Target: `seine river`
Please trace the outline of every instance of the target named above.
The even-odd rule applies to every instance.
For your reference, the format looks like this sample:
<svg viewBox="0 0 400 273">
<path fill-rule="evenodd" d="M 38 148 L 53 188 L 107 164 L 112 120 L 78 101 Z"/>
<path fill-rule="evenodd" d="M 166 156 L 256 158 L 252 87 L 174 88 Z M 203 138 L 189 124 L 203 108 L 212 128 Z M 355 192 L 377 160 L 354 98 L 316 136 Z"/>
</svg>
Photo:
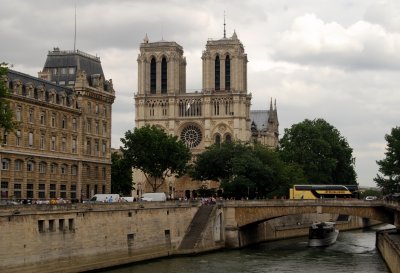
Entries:
<svg viewBox="0 0 400 273">
<path fill-rule="evenodd" d="M 358 273 L 375 272 L 389 272 L 383 260 L 375 247 L 375 231 L 380 228 L 373 228 L 373 229 L 343 232 L 339 234 L 337 242 L 333 245 L 321 248 L 311 248 L 307 246 L 307 238 L 300 238 L 264 243 L 243 249 L 217 252 L 188 257 L 181 257 L 160 259 L 144 262 L 113 270 L 107 272 L 114 273 L 233 273 L 296 272 L 302 272 L 306 273 L 319 272 L 347 272 Z"/>
</svg>

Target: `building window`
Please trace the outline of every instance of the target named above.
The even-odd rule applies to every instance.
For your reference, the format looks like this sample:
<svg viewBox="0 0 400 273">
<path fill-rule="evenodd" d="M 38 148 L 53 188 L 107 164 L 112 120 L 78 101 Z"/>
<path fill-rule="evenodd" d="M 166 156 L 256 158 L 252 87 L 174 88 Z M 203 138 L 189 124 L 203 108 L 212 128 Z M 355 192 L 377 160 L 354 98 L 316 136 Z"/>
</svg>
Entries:
<svg viewBox="0 0 400 273">
<path fill-rule="evenodd" d="M 34 170 L 34 162 L 32 161 L 28 161 L 27 164 L 27 171 L 29 172 L 33 172 Z"/>
<path fill-rule="evenodd" d="M 5 170 L 9 170 L 10 164 L 10 160 L 8 159 L 3 159 L 2 161 L 2 165 L 1 167 L 3 167 L 0 169 Z"/>
<path fill-rule="evenodd" d="M 97 120 L 95 123 L 95 132 L 98 136 L 99 132 L 99 123 Z"/>
<path fill-rule="evenodd" d="M 64 136 L 62 139 L 62 151 L 65 152 L 66 150 L 66 139 Z"/>
<path fill-rule="evenodd" d="M 90 113 L 91 113 L 92 108 L 91 110 L 91 104 L 89 101 L 87 104 L 87 112 Z"/>
<path fill-rule="evenodd" d="M 21 111 L 22 109 L 19 105 L 16 109 L 16 121 L 19 122 L 21 121 Z"/>
<path fill-rule="evenodd" d="M 38 186 L 38 198 L 44 199 L 45 197 L 45 185 L 44 183 L 40 183 Z"/>
<path fill-rule="evenodd" d="M 230 90 L 230 59 L 229 55 L 227 55 L 225 61 L 225 90 Z"/>
<path fill-rule="evenodd" d="M 76 118 L 73 118 L 72 121 L 72 126 L 73 130 L 75 130 L 76 132 L 77 128 L 77 122 Z"/>
<path fill-rule="evenodd" d="M 45 148 L 45 135 L 43 134 L 41 134 L 40 139 L 40 149 L 44 150 Z"/>
<path fill-rule="evenodd" d="M 228 133 L 225 137 L 225 141 L 229 143 L 231 142 L 231 135 L 229 134 Z"/>
<path fill-rule="evenodd" d="M 53 113 L 51 119 L 51 127 L 53 127 L 53 129 L 56 125 L 56 114 Z"/>
<path fill-rule="evenodd" d="M 43 174 L 46 172 L 46 163 L 44 162 L 40 162 L 39 165 L 39 171 L 42 175 Z"/>
<path fill-rule="evenodd" d="M 77 151 L 77 142 L 76 138 L 73 138 L 72 141 L 72 146 L 71 144 L 72 148 L 71 146 L 72 153 L 76 153 Z"/>
<path fill-rule="evenodd" d="M 165 94 L 166 92 L 167 94 L 167 62 L 165 57 L 162 58 L 161 67 L 161 93 Z"/>
<path fill-rule="evenodd" d="M 71 199 L 75 199 L 76 197 L 76 185 L 71 185 L 70 192 L 70 197 Z"/>
<path fill-rule="evenodd" d="M 40 115 L 40 123 L 41 125 L 45 125 L 45 113 L 43 110 Z"/>
<path fill-rule="evenodd" d="M 102 155 L 105 156 L 106 154 L 106 143 L 104 140 L 102 143 Z"/>
<path fill-rule="evenodd" d="M 220 144 L 221 142 L 221 137 L 218 133 L 215 137 L 215 144 Z"/>
<path fill-rule="evenodd" d="M 182 131 L 180 137 L 182 141 L 186 144 L 186 146 L 190 148 L 194 148 L 198 146 L 202 140 L 202 134 L 200 129 L 195 125 L 187 125 Z"/>
<path fill-rule="evenodd" d="M 50 184 L 49 194 L 50 198 L 56 198 L 56 184 Z"/>
<path fill-rule="evenodd" d="M 1 198 L 8 198 L 8 182 L 4 181 L 3 180 L 0 184 L 1 189 L 0 190 L 1 194 Z"/>
<path fill-rule="evenodd" d="M 91 141 L 92 140 L 88 139 L 86 145 L 86 154 L 90 155 L 91 153 Z"/>
<path fill-rule="evenodd" d="M 14 166 L 15 170 L 16 171 L 21 171 L 22 167 L 22 163 L 24 163 L 20 160 L 16 160 L 14 163 L 15 167 Z"/>
<path fill-rule="evenodd" d="M 97 103 L 95 106 L 95 113 L 98 114 L 99 112 L 99 106 Z"/>
<path fill-rule="evenodd" d="M 21 190 L 22 188 L 20 183 L 15 183 L 14 186 L 14 197 L 18 199 L 22 198 L 21 197 Z"/>
<path fill-rule="evenodd" d="M 15 142 L 16 146 L 21 146 L 21 132 L 22 131 L 18 130 L 16 132 L 16 140 Z"/>
<path fill-rule="evenodd" d="M 67 74 L 67 68 L 61 68 L 61 74 L 65 74 L 63 75 Z"/>
<path fill-rule="evenodd" d="M 53 163 L 51 165 L 51 174 L 56 174 L 57 172 L 57 164 Z"/>
<path fill-rule="evenodd" d="M 99 141 L 97 140 L 95 140 L 95 155 L 98 156 L 99 154 Z"/>
<path fill-rule="evenodd" d="M 33 123 L 34 121 L 34 111 L 31 107 L 31 109 L 29 109 L 29 112 L 28 117 L 29 123 Z"/>
<path fill-rule="evenodd" d="M 54 151 L 56 150 L 56 136 L 51 136 L 51 150 Z"/>
<path fill-rule="evenodd" d="M 71 174 L 75 176 L 76 176 L 78 171 L 78 167 L 75 165 L 74 164 L 71 168 Z"/>
<path fill-rule="evenodd" d="M 65 184 L 61 184 L 60 187 L 60 197 L 62 198 L 66 198 L 66 186 Z"/>
<path fill-rule="evenodd" d="M 33 132 L 29 132 L 28 137 L 28 143 L 29 147 L 32 147 L 33 145 Z"/>
<path fill-rule="evenodd" d="M 215 61 L 215 90 L 220 90 L 220 59 L 218 55 L 217 54 Z"/>
<path fill-rule="evenodd" d="M 33 183 L 28 183 L 27 186 L 27 190 L 26 194 L 27 198 L 33 198 L 33 192 L 34 186 L 33 188 Z"/>
<path fill-rule="evenodd" d="M 62 129 L 66 129 L 67 125 L 67 119 L 64 115 L 62 118 Z"/>
<path fill-rule="evenodd" d="M 156 92 L 156 61 L 154 57 L 151 60 L 150 67 L 151 65 L 150 72 L 150 92 L 151 94 L 155 94 Z"/>
<path fill-rule="evenodd" d="M 91 133 L 91 119 L 87 119 L 87 133 Z"/>
<path fill-rule="evenodd" d="M 69 67 L 68 69 L 68 73 L 71 75 L 75 74 L 75 67 Z"/>
<path fill-rule="evenodd" d="M 67 165 L 63 165 L 65 164 L 61 165 L 61 173 L 62 175 L 66 175 L 67 173 Z"/>
<path fill-rule="evenodd" d="M 99 170 L 98 166 L 96 166 L 95 169 L 95 178 L 97 179 L 98 178 Z"/>
</svg>

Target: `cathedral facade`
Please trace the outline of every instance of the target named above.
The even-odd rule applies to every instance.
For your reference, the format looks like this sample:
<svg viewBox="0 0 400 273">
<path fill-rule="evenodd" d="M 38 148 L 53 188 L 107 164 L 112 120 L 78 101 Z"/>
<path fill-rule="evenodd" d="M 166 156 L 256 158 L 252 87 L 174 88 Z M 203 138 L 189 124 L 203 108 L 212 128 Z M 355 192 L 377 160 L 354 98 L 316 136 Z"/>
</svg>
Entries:
<svg viewBox="0 0 400 273">
<path fill-rule="evenodd" d="M 52 199 L 56 198 L 71 199 L 88 199 L 95 193 L 111 193 L 111 115 L 115 94 L 111 80 L 106 80 L 98 57 L 77 50 L 71 51 L 61 51 L 57 48 L 49 52 L 44 66 L 37 78 L 17 71 L 9 70 L 7 77 L 3 79 L 10 91 L 9 102 L 14 114 L 15 130 L 11 132 L 3 131 L 2 142 L 0 146 L 0 162 L 1 199 Z"/>
<path fill-rule="evenodd" d="M 147 35 L 140 47 L 140 52 L 137 59 L 138 65 L 138 89 L 135 95 L 135 125 L 139 128 L 148 124 L 161 128 L 167 133 L 178 137 L 190 148 L 193 155 L 201 153 L 208 146 L 226 141 L 259 142 L 270 147 L 276 147 L 278 142 L 278 123 L 276 107 L 272 107 L 272 100 L 269 110 L 251 111 L 251 95 L 247 89 L 247 57 L 243 45 L 234 31 L 232 37 L 213 40 L 209 38 L 202 56 L 202 90 L 188 93 L 186 89 L 186 60 L 183 54 L 183 48 L 175 42 L 162 41 L 156 42 L 150 42 Z M 187 176 L 179 179 L 170 178 L 160 190 L 166 192 L 169 197 L 174 198 L 193 197 L 193 193 L 202 186 L 198 181 L 192 181 Z M 137 189 L 135 195 L 140 197 L 141 193 L 151 191 L 142 172 L 134 170 L 134 180 Z M 212 182 L 207 182 L 205 186 L 209 188 L 218 187 Z"/>
</svg>

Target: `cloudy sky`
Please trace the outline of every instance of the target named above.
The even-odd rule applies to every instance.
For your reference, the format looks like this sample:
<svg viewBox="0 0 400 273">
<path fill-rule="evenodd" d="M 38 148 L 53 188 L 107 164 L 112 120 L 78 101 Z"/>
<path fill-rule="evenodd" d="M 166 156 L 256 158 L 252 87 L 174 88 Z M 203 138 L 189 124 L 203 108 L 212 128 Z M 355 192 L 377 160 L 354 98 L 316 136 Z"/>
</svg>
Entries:
<svg viewBox="0 0 400 273">
<path fill-rule="evenodd" d="M 383 159 L 386 145 L 384 137 L 394 127 L 400 125 L 400 69 L 400 0 L 354 0 L 259 0 L 220 0 L 153 0 L 68 0 L 0 0 L 0 60 L 12 64 L 15 70 L 36 76 L 43 66 L 48 51 L 58 46 L 62 51 L 74 49 L 74 6 L 77 5 L 77 21 L 76 48 L 100 57 L 106 78 L 113 79 L 116 97 L 113 107 L 112 146 L 118 148 L 125 131 L 134 127 L 134 94 L 137 89 L 137 57 L 140 45 L 147 32 L 150 42 L 162 40 L 175 41 L 183 46 L 187 62 L 187 86 L 188 90 L 201 89 L 201 54 L 208 38 L 220 39 L 223 35 L 223 23 L 225 10 L 227 36 L 231 36 L 234 30 L 244 45 L 248 58 L 248 90 L 253 94 L 252 109 L 267 109 L 271 97 L 277 101 L 281 137 L 285 129 L 305 119 L 323 118 L 340 131 L 354 151 L 359 185 L 374 186 L 373 180 L 378 170 L 376 160 Z"/>
</svg>

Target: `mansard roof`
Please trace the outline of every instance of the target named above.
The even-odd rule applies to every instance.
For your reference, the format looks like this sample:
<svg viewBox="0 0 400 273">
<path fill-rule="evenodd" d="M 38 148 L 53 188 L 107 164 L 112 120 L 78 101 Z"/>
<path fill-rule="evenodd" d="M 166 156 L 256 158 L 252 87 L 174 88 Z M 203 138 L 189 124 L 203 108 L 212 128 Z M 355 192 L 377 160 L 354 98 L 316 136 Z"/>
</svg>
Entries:
<svg viewBox="0 0 400 273">
<path fill-rule="evenodd" d="M 68 87 L 64 86 L 61 86 L 45 80 L 26 74 L 13 70 L 9 69 L 8 72 L 8 81 L 11 82 L 15 80 L 20 80 L 22 84 L 22 85 L 26 85 L 27 83 L 31 83 L 35 87 L 39 86 L 43 86 L 45 90 L 54 90 L 58 93 L 62 93 L 63 92 L 69 95 L 74 93 L 72 89 Z"/>
<path fill-rule="evenodd" d="M 49 51 L 47 57 L 46 61 L 44 65 L 43 71 L 50 71 L 55 68 L 60 69 L 64 68 L 68 69 L 70 68 L 74 68 L 74 73 L 69 73 L 69 71 L 64 74 L 56 73 L 58 74 L 51 73 L 51 81 L 57 82 L 62 81 L 75 81 L 76 77 L 76 71 L 80 70 L 85 71 L 88 77 L 95 74 L 100 75 L 105 79 L 105 78 L 99 57 L 91 55 L 81 51 L 77 50 L 62 51 L 55 47 L 53 51 Z"/>
</svg>

